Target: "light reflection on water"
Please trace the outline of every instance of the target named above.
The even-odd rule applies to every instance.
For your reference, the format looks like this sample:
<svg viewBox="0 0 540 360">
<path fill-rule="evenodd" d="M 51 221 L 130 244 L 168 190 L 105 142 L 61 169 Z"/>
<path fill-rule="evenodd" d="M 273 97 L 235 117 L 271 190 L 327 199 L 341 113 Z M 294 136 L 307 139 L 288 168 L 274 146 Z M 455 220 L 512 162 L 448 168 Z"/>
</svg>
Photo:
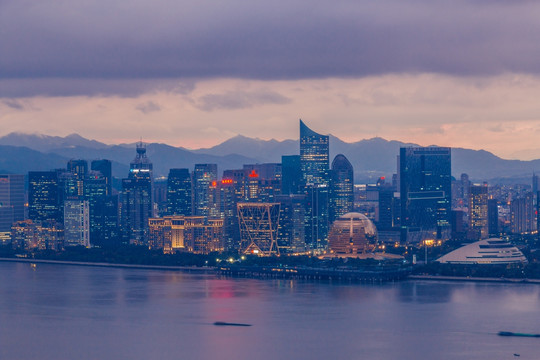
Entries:
<svg viewBox="0 0 540 360">
<path fill-rule="evenodd" d="M 67 266 L 39 264 L 34 272 L 27 263 L 0 263 L 0 358 L 5 359 L 214 359 L 322 359 L 507 359 L 519 352 L 521 359 L 540 359 L 540 338 L 502 338 L 495 335 L 500 330 L 540 333 L 540 285 L 411 281 L 378 285 L 348 284 L 278 280 L 237 279 L 163 271 Z M 254 326 L 242 328 L 212 326 L 215 321 L 248 323 Z"/>
</svg>

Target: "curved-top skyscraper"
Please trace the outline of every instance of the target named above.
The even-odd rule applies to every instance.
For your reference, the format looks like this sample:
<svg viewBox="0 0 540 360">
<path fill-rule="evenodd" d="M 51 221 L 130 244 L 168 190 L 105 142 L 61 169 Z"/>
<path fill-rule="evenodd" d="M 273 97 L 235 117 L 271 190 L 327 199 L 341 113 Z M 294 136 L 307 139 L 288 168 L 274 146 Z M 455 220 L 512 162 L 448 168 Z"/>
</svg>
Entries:
<svg viewBox="0 0 540 360">
<path fill-rule="evenodd" d="M 352 212 L 354 207 L 354 187 L 353 167 L 347 158 L 343 154 L 338 154 L 334 159 L 332 163 L 331 172 L 330 217 L 330 224 L 336 219 L 345 214 Z"/>
<path fill-rule="evenodd" d="M 329 139 L 328 135 L 321 135 L 308 128 L 300 119 L 300 164 L 302 175 L 302 189 L 306 197 L 305 220 L 305 241 L 308 249 L 314 250 L 318 250 L 326 248 L 329 223 Z"/>
<path fill-rule="evenodd" d="M 303 176 L 303 181 L 305 185 L 328 185 L 329 155 L 329 136 L 319 134 L 307 127 L 300 118 L 300 163 Z"/>
</svg>

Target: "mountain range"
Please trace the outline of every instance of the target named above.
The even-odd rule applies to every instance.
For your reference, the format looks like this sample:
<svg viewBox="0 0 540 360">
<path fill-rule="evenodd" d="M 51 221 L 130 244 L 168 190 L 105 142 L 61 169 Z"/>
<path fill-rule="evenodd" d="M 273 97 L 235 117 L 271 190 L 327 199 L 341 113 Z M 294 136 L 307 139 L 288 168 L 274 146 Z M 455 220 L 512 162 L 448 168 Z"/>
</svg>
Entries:
<svg viewBox="0 0 540 360">
<path fill-rule="evenodd" d="M 48 170 L 56 168 L 64 168 L 69 159 L 78 158 L 90 160 L 97 159 L 110 159 L 113 163 L 113 176 L 120 178 L 126 177 L 130 162 L 135 156 L 135 148 L 133 144 L 108 145 L 95 140 L 89 140 L 77 134 L 72 134 L 65 137 L 19 133 L 11 133 L 0 138 L 0 173 L 26 173 L 33 170 Z M 156 177 L 167 175 L 170 168 L 192 168 L 197 163 L 217 163 L 219 170 L 242 168 L 242 164 L 248 164 L 281 161 L 281 155 L 291 155 L 300 153 L 298 140 L 264 140 L 238 135 L 222 143 L 210 148 L 191 150 L 159 143 L 147 144 L 147 154 L 153 164 Z M 351 143 L 347 143 L 330 134 L 330 154 L 331 160 L 338 154 L 344 154 L 351 162 L 355 171 L 355 183 L 373 182 L 380 176 L 389 176 L 396 172 L 398 155 L 400 147 L 418 145 L 396 141 L 389 141 L 379 137 Z M 452 148 L 452 174 L 457 177 L 462 173 L 466 173 L 475 181 L 506 182 L 528 182 L 533 172 L 540 169 L 540 159 L 527 161 L 503 159 L 485 150 L 475 150 L 460 148 Z"/>
</svg>

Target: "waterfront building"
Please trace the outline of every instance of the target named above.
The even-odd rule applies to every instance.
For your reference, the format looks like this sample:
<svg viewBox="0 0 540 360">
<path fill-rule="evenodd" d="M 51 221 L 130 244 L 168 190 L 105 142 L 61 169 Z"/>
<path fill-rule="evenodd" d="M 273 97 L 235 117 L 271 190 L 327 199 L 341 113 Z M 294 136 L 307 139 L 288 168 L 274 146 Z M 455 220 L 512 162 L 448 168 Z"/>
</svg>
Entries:
<svg viewBox="0 0 540 360">
<path fill-rule="evenodd" d="M 146 155 L 146 147 L 141 141 L 136 148 L 137 153 L 136 158 L 130 163 L 130 171 L 127 179 L 122 179 L 122 219 L 123 241 L 125 243 L 137 245 L 147 245 L 148 219 L 153 217 L 153 206 L 152 191 L 153 185 L 152 164 Z"/>
<path fill-rule="evenodd" d="M 209 189 L 211 184 L 217 180 L 217 164 L 195 164 L 193 175 L 193 209 L 192 214 L 196 216 L 208 216 L 210 211 L 209 196 Z"/>
<path fill-rule="evenodd" d="M 90 247 L 90 213 L 88 201 L 82 200 L 66 200 L 64 203 L 64 246 L 79 246 Z"/>
<path fill-rule="evenodd" d="M 451 185 L 451 149 L 447 147 L 405 147 L 400 149 L 399 163 L 401 214 L 401 224 L 404 231 L 404 241 L 417 243 L 427 239 L 447 239 L 450 235 Z"/>
<path fill-rule="evenodd" d="M 477 240 L 487 238 L 489 234 L 488 221 L 488 187 L 487 182 L 483 184 L 471 184 L 468 193 L 469 198 L 468 205 L 469 225 L 468 238 L 470 239 Z"/>
<path fill-rule="evenodd" d="M 61 206 L 61 197 L 59 191 L 59 181 L 57 171 L 30 171 L 28 177 L 29 175 L 28 203 L 29 201 L 28 214 L 29 219 L 36 221 L 54 221 L 59 224 L 63 224 L 63 210 Z"/>
<path fill-rule="evenodd" d="M 167 181 L 167 215 L 180 215 L 191 216 L 192 212 L 192 183 L 190 171 L 184 168 L 185 169 L 170 169 Z"/>
<path fill-rule="evenodd" d="M 329 244 L 329 250 L 333 253 L 338 255 L 363 254 L 373 251 L 377 241 L 377 232 L 373 223 L 363 214 L 351 212 L 341 216 L 332 224 L 328 238 Z"/>
<path fill-rule="evenodd" d="M 241 243 L 239 248 L 241 253 L 263 255 L 279 254 L 279 250 L 277 240 L 277 234 L 279 223 L 280 203 L 238 203 L 237 206 L 240 229 Z"/>
<path fill-rule="evenodd" d="M 217 219 L 206 219 L 202 216 L 189 216 L 176 215 L 172 216 L 165 216 L 161 218 L 149 218 L 149 245 L 151 249 L 162 249 L 164 253 L 187 252 L 206 254 L 213 252 L 220 252 L 224 250 L 223 237 L 223 220 Z"/>
<path fill-rule="evenodd" d="M 0 174 L 0 244 L 5 245 L 9 244 L 11 240 L 11 227 L 14 222 L 24 220 L 25 193 L 24 186 L 24 175 L 8 174 Z"/>
<path fill-rule="evenodd" d="M 354 207 L 354 173 L 352 165 L 344 155 L 340 154 L 333 159 L 330 175 L 331 173 L 330 190 L 330 206 L 329 221 L 332 222 L 344 214 L 352 212 Z"/>
<path fill-rule="evenodd" d="M 18 221 L 12 225 L 11 234 L 11 240 L 12 248 L 18 250 L 32 251 L 33 250 L 52 250 L 57 251 L 61 249 L 63 244 L 63 238 L 64 230 L 55 222 L 35 222 L 29 219 L 28 220 Z"/>
<path fill-rule="evenodd" d="M 444 264 L 482 265 L 496 265 L 527 264 L 527 259 L 518 248 L 506 241 L 496 238 L 481 240 L 461 247 L 437 259 L 438 262 Z"/>
</svg>

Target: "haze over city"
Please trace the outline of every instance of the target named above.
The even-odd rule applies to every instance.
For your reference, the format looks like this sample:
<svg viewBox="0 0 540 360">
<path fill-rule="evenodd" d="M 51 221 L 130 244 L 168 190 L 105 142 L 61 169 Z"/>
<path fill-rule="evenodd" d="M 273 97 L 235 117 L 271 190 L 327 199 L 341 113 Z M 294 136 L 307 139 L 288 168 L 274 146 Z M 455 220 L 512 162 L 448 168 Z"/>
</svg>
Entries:
<svg viewBox="0 0 540 360">
<path fill-rule="evenodd" d="M 209 147 L 236 135 L 280 140 L 297 138 L 297 119 L 306 119 L 314 128 L 351 142 L 375 136 L 419 144 L 486 149 L 502 157 L 525 159 L 540 158 L 538 145 L 540 84 L 537 43 L 539 3 L 528 1 L 424 1 L 401 2 L 349 1 L 307 3 L 299 1 L 264 4 L 239 1 L 198 3 L 171 1 L 125 3 L 116 1 L 30 3 L 10 0 L 0 2 L 0 33 L 13 35 L 0 37 L 0 136 L 15 131 L 64 136 L 73 132 L 108 143 L 131 142 L 141 139 L 190 148 Z"/>
</svg>

